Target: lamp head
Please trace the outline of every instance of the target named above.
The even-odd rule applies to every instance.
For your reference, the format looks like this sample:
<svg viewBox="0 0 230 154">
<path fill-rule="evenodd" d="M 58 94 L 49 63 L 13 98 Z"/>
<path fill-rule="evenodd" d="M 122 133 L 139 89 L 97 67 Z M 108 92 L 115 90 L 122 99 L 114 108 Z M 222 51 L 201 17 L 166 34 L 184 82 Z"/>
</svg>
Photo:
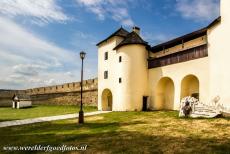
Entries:
<svg viewBox="0 0 230 154">
<path fill-rule="evenodd" d="M 85 58 L 86 53 L 82 51 L 80 53 L 80 58 L 83 59 Z"/>
</svg>

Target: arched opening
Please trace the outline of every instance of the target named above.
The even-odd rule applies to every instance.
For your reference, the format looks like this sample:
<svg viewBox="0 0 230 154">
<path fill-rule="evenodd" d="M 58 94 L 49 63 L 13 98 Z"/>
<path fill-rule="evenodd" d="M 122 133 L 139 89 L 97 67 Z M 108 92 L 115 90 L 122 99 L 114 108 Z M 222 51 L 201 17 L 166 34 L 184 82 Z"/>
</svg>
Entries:
<svg viewBox="0 0 230 154">
<path fill-rule="evenodd" d="M 161 79 L 160 80 L 157 85 L 156 90 L 155 105 L 156 109 L 158 109 L 173 110 L 174 100 L 174 85 L 173 80 L 167 77 L 165 77 Z"/>
<path fill-rule="evenodd" d="M 112 93 L 109 89 L 105 89 L 104 91 L 103 89 L 102 96 L 102 110 L 105 111 L 112 111 L 112 102 L 113 98 L 112 97 Z"/>
<path fill-rule="evenodd" d="M 191 96 L 196 98 L 199 99 L 199 81 L 197 77 L 193 75 L 188 75 L 184 77 L 181 83 L 181 99 L 187 96 Z"/>
</svg>

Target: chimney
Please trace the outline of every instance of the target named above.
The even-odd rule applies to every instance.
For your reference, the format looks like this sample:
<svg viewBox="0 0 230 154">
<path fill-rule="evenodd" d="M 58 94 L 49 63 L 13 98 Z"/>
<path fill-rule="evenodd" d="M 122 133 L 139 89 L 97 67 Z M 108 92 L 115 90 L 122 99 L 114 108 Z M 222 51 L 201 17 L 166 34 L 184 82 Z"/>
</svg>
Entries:
<svg viewBox="0 0 230 154">
<path fill-rule="evenodd" d="M 140 28 L 135 26 L 133 28 L 133 32 L 138 33 L 136 34 L 140 35 Z"/>
</svg>

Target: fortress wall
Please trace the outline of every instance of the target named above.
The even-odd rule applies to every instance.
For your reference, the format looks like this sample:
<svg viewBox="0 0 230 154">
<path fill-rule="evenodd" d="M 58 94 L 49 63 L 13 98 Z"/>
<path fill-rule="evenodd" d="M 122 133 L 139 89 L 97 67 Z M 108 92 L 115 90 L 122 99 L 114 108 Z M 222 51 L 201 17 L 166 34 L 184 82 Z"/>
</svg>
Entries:
<svg viewBox="0 0 230 154">
<path fill-rule="evenodd" d="M 76 105 L 76 104 L 80 105 L 80 91 L 76 91 L 78 92 L 71 92 L 53 93 L 41 94 L 31 95 L 31 97 L 33 104 L 39 105 L 43 104 L 50 105 Z M 84 91 L 83 94 L 83 103 L 87 105 L 96 106 L 97 106 L 97 90 L 93 90 L 89 91 Z"/>
<path fill-rule="evenodd" d="M 14 94 L 24 94 L 27 92 L 24 90 L 0 90 L 0 106 L 11 106 L 12 102 L 12 98 Z"/>
<path fill-rule="evenodd" d="M 45 87 L 41 87 L 37 88 L 22 90 L 0 90 L 0 106 L 11 106 L 12 98 L 14 94 L 23 93 L 31 96 L 32 102 L 34 104 L 55 105 L 73 105 L 80 104 L 80 82 L 74 82 L 72 83 L 66 83 L 62 85 L 58 85 Z M 88 105 L 97 106 L 97 98 L 98 80 L 96 79 L 91 79 L 83 81 L 83 103 Z"/>
</svg>

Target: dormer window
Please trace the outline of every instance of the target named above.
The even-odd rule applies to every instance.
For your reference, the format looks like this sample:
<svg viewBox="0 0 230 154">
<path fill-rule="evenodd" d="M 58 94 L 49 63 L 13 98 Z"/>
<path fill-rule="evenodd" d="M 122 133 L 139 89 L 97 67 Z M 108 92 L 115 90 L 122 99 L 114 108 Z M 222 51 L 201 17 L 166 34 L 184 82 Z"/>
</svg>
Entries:
<svg viewBox="0 0 230 154">
<path fill-rule="evenodd" d="M 108 60 L 108 52 L 105 52 L 104 56 L 104 60 Z"/>
</svg>

